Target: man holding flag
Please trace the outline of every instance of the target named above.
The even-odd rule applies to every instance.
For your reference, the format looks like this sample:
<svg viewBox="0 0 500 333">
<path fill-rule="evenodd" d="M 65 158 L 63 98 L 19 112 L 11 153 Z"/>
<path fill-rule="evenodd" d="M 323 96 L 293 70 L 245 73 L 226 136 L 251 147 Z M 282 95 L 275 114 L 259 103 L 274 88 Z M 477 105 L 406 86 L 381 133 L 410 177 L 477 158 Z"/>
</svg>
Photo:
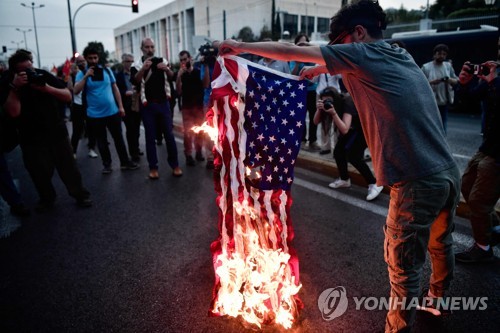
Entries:
<svg viewBox="0 0 500 333">
<path fill-rule="evenodd" d="M 330 45 L 302 47 L 280 43 L 245 43 L 228 40 L 222 43 L 219 50 L 221 55 L 230 55 L 246 52 L 281 60 L 294 60 L 317 63 L 321 66 L 305 68 L 300 77 L 309 78 L 323 73 L 340 74 L 358 110 L 363 129 L 372 157 L 378 185 L 391 186 L 391 198 L 388 216 L 384 227 L 385 239 L 384 252 L 391 284 L 391 299 L 396 302 L 388 313 L 386 321 L 386 332 L 405 332 L 410 330 L 415 318 L 415 309 L 407 310 L 402 308 L 403 298 L 418 297 L 422 269 L 428 249 L 432 264 L 430 288 L 426 296 L 433 300 L 422 309 L 431 308 L 448 289 L 453 276 L 454 260 L 452 245 L 453 218 L 460 193 L 460 174 L 446 141 L 439 114 L 430 85 L 421 71 L 407 51 L 398 47 L 393 47 L 382 40 L 382 30 L 386 28 L 385 14 L 377 1 L 361 0 L 344 7 L 332 18 L 330 26 Z"/>
</svg>

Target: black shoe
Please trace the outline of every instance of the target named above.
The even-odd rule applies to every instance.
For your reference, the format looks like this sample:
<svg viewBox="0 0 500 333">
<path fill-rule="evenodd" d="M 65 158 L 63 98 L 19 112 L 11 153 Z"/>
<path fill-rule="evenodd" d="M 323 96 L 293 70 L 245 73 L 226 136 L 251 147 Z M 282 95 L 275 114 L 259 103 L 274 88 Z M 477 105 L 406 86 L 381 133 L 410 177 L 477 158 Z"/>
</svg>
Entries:
<svg viewBox="0 0 500 333">
<path fill-rule="evenodd" d="M 319 153 L 320 155 L 324 155 L 332 153 L 331 152 L 331 150 L 329 149 L 325 150 L 321 150 Z"/>
<path fill-rule="evenodd" d="M 135 163 L 130 161 L 130 162 L 127 163 L 121 166 L 121 170 L 135 170 L 139 168 L 139 165 Z"/>
<path fill-rule="evenodd" d="M 466 263 L 475 263 L 488 262 L 494 260 L 493 252 L 491 246 L 488 251 L 481 249 L 475 242 L 474 245 L 467 250 L 463 252 L 455 254 L 455 260 L 459 262 Z"/>
<path fill-rule="evenodd" d="M 205 161 L 205 159 L 202 154 L 201 152 L 197 152 L 195 156 L 196 160 L 202 162 L 200 161 Z"/>
<path fill-rule="evenodd" d="M 112 172 L 112 168 L 109 166 L 105 166 L 102 170 L 102 174 L 110 174 Z"/>
<path fill-rule="evenodd" d="M 139 150 L 138 154 L 139 156 L 143 156 L 144 154 L 144 152 L 140 150 Z"/>
<path fill-rule="evenodd" d="M 49 211 L 51 211 L 54 207 L 54 202 L 39 201 L 35 207 L 35 211 L 39 213 L 43 213 Z"/>
<path fill-rule="evenodd" d="M 91 199 L 89 198 L 86 198 L 82 199 L 78 199 L 76 203 L 77 205 L 78 206 L 84 208 L 91 207 L 93 203 Z"/>
<path fill-rule="evenodd" d="M 428 296 L 428 290 L 425 290 L 419 299 L 419 304 L 416 310 L 424 311 L 429 313 L 435 316 L 447 316 L 452 314 L 452 310 L 450 308 L 451 304 L 445 298 L 441 297 L 432 297 Z"/>
<path fill-rule="evenodd" d="M 210 170 L 214 169 L 214 161 L 208 160 L 206 164 L 206 169 Z"/>
<path fill-rule="evenodd" d="M 132 162 L 137 163 L 141 162 L 140 161 L 140 159 L 139 155 L 135 155 L 131 157 Z"/>
<path fill-rule="evenodd" d="M 162 144 L 162 140 L 156 140 L 156 145 L 161 146 Z"/>
<path fill-rule="evenodd" d="M 186 165 L 191 166 L 195 166 L 196 164 L 196 163 L 192 156 L 188 155 L 186 157 Z"/>
<path fill-rule="evenodd" d="M 10 207 L 10 211 L 12 215 L 20 217 L 26 217 L 30 215 L 31 213 L 29 209 L 24 206 L 24 204 L 21 204 L 17 205 L 13 205 Z"/>
</svg>

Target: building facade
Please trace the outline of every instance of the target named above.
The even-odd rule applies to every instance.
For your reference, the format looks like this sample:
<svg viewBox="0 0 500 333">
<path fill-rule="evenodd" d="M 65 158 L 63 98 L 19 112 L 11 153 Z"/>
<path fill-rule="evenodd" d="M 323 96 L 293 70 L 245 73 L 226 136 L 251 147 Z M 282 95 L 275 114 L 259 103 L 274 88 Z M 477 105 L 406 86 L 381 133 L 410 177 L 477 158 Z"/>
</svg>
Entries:
<svg viewBox="0 0 500 333">
<path fill-rule="evenodd" d="M 124 53 L 132 53 L 136 58 L 141 56 L 140 46 L 141 40 L 145 37 L 151 37 L 155 42 L 158 56 L 163 56 L 173 63 L 178 62 L 178 53 L 182 50 L 187 50 L 194 56 L 200 46 L 208 41 L 237 37 L 242 28 L 249 27 L 255 35 L 259 36 L 264 27 L 271 31 L 272 23 L 272 1 L 266 0 L 177 0 L 114 29 L 115 46 L 116 54 L 118 58 Z M 340 9 L 342 0 L 329 1 L 325 0 L 316 0 L 312 2 L 307 0 L 275 0 L 276 21 L 280 24 L 282 39 L 292 39 L 299 33 L 305 33 L 315 40 L 321 40 L 329 30 L 329 19 Z"/>
</svg>

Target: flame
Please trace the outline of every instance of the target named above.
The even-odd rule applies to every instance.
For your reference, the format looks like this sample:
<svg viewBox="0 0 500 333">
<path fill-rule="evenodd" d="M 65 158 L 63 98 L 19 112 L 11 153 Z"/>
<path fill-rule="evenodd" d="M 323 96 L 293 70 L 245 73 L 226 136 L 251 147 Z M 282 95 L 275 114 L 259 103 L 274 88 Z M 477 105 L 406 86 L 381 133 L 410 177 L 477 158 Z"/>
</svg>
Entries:
<svg viewBox="0 0 500 333">
<path fill-rule="evenodd" d="M 301 286 L 296 284 L 289 265 L 290 254 L 286 253 L 281 249 L 274 249 L 261 240 L 268 239 L 267 234 L 272 230 L 268 223 L 259 219 L 259 213 L 244 200 L 241 204 L 237 202 L 233 206 L 236 217 L 235 248 L 233 252 L 222 253 L 217 257 L 218 265 L 216 273 L 220 279 L 220 288 L 218 292 L 218 297 L 214 305 L 213 312 L 234 317 L 240 316 L 247 322 L 261 328 L 262 324 L 275 322 L 287 329 L 292 327 L 294 320 L 297 316 L 298 311 L 294 296 L 299 292 Z M 256 227 L 259 223 L 263 228 Z"/>
<path fill-rule="evenodd" d="M 203 132 L 207 133 L 211 140 L 214 142 L 216 141 L 218 137 L 218 133 L 216 128 L 210 126 L 206 120 L 201 126 L 193 126 L 191 129 L 192 131 L 196 133 Z"/>
</svg>

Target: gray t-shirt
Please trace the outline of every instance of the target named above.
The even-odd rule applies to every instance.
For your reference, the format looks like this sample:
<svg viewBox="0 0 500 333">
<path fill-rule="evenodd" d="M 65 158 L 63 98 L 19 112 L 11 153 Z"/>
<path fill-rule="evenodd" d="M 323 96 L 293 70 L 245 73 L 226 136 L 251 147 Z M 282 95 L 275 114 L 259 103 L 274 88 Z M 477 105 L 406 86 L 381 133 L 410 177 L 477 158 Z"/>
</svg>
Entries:
<svg viewBox="0 0 500 333">
<path fill-rule="evenodd" d="M 371 153 L 378 185 L 390 185 L 403 181 L 415 180 L 447 169 L 456 165 L 446 140 L 435 98 L 427 79 L 406 50 L 398 47 L 392 47 L 383 41 L 368 43 L 354 43 L 320 47 L 323 56 L 331 74 L 341 74 L 346 88 L 352 97 L 357 108 L 367 143 Z"/>
</svg>

